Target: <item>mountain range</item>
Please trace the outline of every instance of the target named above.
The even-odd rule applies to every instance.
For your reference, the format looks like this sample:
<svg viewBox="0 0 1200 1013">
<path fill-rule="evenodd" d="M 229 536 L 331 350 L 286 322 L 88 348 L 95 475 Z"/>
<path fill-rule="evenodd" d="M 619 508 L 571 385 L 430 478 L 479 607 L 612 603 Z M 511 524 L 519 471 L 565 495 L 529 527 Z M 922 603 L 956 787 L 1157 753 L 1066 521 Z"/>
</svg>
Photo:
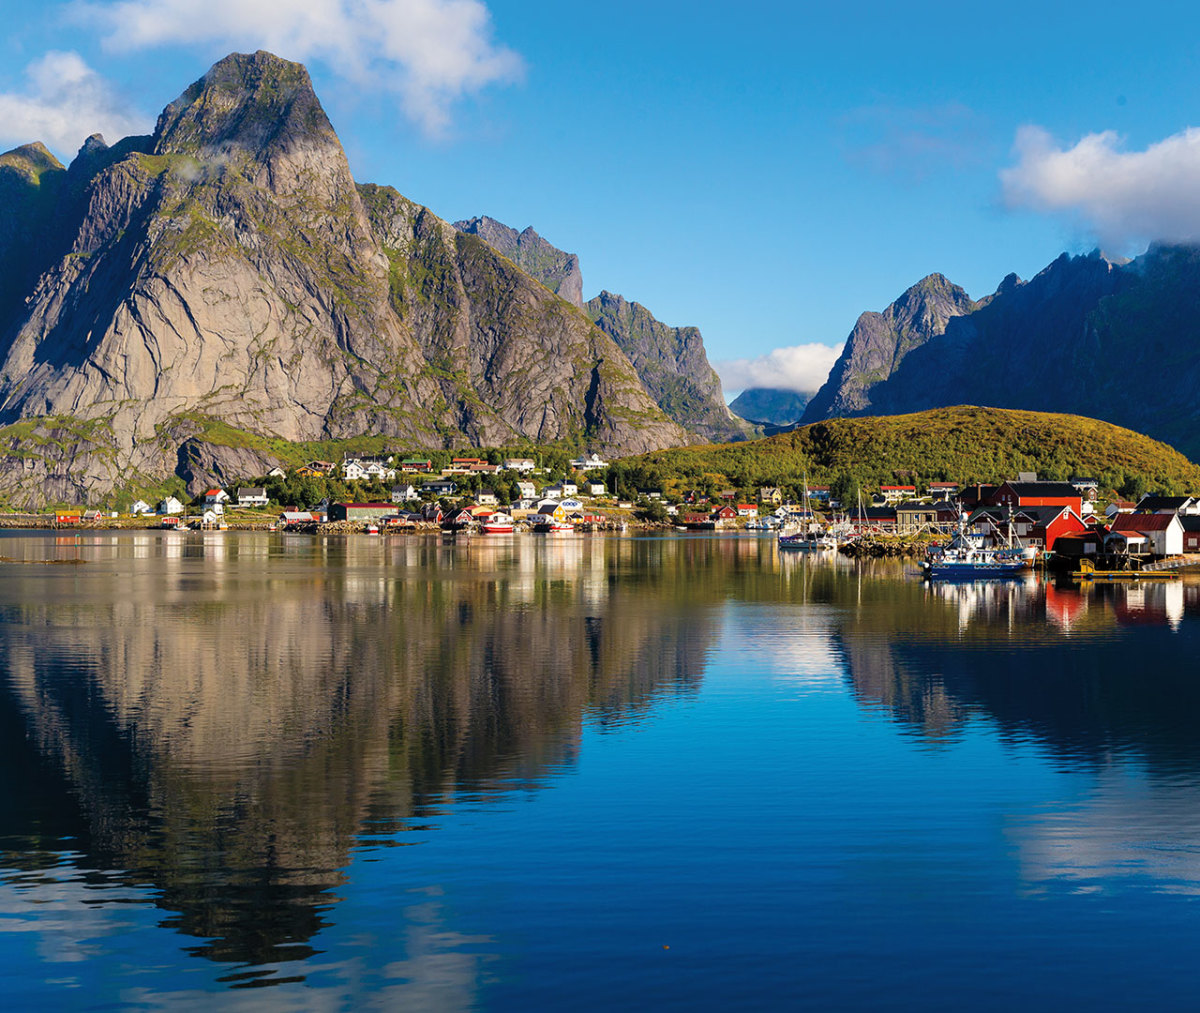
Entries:
<svg viewBox="0 0 1200 1013">
<path fill-rule="evenodd" d="M 387 435 L 402 447 L 500 446 L 517 442 L 560 442 L 609 454 L 638 452 L 746 430 L 726 409 L 697 332 L 664 328 L 633 304 L 601 305 L 597 327 L 584 306 L 577 258 L 557 252 L 530 230 L 518 235 L 487 218 L 454 226 L 389 187 L 357 183 L 304 67 L 262 52 L 225 57 L 162 112 L 151 136 L 128 137 L 110 147 L 95 134 L 66 168 L 40 143 L 0 155 L 0 494 L 13 504 L 89 500 L 182 476 L 194 487 L 222 477 L 264 473 L 272 464 L 262 440 L 313 441 Z M 659 364 L 673 354 L 680 383 L 695 374 L 701 407 L 677 394 Z M 640 367 L 610 332 L 628 333 Z"/>
<path fill-rule="evenodd" d="M 1097 252 L 1084 256 L 1062 255 L 1028 282 L 1009 274 L 992 295 L 975 302 L 941 275 L 930 275 L 905 292 L 882 313 L 863 313 L 827 380 L 807 406 L 802 423 L 842 416 L 896 414 L 961 404 L 1069 413 L 1105 420 L 1167 442 L 1195 460 L 1200 458 L 1200 247 L 1157 244 L 1132 261 L 1111 258 Z"/>
</svg>

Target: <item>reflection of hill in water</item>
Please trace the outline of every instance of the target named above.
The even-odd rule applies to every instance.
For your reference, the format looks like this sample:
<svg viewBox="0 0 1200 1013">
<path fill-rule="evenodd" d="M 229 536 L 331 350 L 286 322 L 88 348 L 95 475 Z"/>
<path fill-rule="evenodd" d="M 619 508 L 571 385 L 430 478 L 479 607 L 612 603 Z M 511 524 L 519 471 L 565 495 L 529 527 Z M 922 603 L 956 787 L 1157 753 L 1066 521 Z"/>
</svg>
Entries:
<svg viewBox="0 0 1200 1013">
<path fill-rule="evenodd" d="M 920 590 L 920 585 L 897 589 L 896 607 L 850 615 L 840 629 L 839 643 L 854 690 L 866 702 L 887 707 L 899 720 L 932 738 L 953 734 L 972 713 L 987 715 L 1006 736 L 1038 739 L 1066 762 L 1099 765 L 1125 753 L 1152 759 L 1157 772 L 1181 769 L 1200 772 L 1200 746 L 1188 717 L 1200 711 L 1200 687 L 1188 661 L 1200 654 L 1200 623 L 1182 621 L 1186 615 L 1200 616 L 1200 586 L 1181 583 L 1071 590 L 1048 586 L 995 583 Z M 926 611 L 923 623 L 914 622 L 912 611 L 922 593 L 945 601 L 945 608 Z"/>
<path fill-rule="evenodd" d="M 296 558 L 257 559 L 266 539 L 228 538 L 197 559 L 197 545 L 155 541 L 81 571 L 68 583 L 19 573 L 0 593 L 2 603 L 4 822 L 10 843 L 5 865 L 36 865 L 73 836 L 88 865 L 158 889 L 173 926 L 207 941 L 197 950 L 219 960 L 259 963 L 307 956 L 357 834 L 397 831 L 462 790 L 487 792 L 530 783 L 574 759 L 584 716 L 610 722 L 630 719 L 661 695 L 694 692 L 715 634 L 706 582 L 684 582 L 685 560 L 661 543 L 580 539 L 553 545 L 443 547 L 432 543 L 328 542 L 295 541 Z"/>
</svg>

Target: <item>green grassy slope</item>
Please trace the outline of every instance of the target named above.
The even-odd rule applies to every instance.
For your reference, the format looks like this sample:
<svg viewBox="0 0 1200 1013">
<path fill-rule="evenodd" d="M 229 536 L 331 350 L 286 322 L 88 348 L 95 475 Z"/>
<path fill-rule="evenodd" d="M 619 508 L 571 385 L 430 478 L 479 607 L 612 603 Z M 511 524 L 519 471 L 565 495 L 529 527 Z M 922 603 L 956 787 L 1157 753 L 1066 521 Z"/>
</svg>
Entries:
<svg viewBox="0 0 1200 1013">
<path fill-rule="evenodd" d="M 866 492 L 896 481 L 921 485 L 930 481 L 987 482 L 1016 477 L 1019 472 L 1038 472 L 1039 478 L 1060 480 L 1079 474 L 1098 478 L 1105 489 L 1133 493 L 1144 490 L 1200 492 L 1200 468 L 1169 446 L 1127 429 L 1084 417 L 1026 411 L 960 406 L 904 415 L 827 420 L 759 441 L 668 450 L 625 459 L 617 466 L 638 486 L 754 488 L 765 484 L 796 488 L 805 480 L 850 492 L 859 486 Z"/>
</svg>

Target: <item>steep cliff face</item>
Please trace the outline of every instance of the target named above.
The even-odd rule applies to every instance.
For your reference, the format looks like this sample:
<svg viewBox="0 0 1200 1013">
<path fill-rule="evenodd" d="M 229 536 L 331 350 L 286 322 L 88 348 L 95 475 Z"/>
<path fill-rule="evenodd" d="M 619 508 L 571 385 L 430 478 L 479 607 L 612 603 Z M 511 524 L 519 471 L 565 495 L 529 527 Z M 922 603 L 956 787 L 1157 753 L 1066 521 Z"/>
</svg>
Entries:
<svg viewBox="0 0 1200 1013">
<path fill-rule="evenodd" d="M 516 437 L 577 440 L 612 454 L 683 442 L 685 434 L 658 410 L 620 351 L 579 313 L 494 252 L 393 192 L 367 209 L 304 68 L 261 52 L 227 57 L 162 112 L 152 137 L 127 139 L 111 149 L 91 138 L 66 174 L 36 149 L 10 154 L 0 184 L 26 188 L 21 214 L 0 220 L 1 256 L 11 261 L 29 220 L 54 222 L 46 234 L 57 241 L 20 300 L 11 294 L 0 370 L 0 424 L 35 418 L 59 434 L 87 432 L 96 445 L 33 453 L 16 440 L 21 466 L 0 469 L 0 493 L 33 502 L 46 488 L 80 496 L 120 483 L 95 471 L 63 473 L 63 456 L 79 463 L 100 447 L 121 476 L 164 476 L 178 469 L 180 444 L 194 435 L 197 416 L 288 441 L 339 438 L 371 433 L 394 436 L 400 445 L 441 446 L 459 442 L 495 443 Z M 58 181 L 55 200 L 47 200 L 30 173 Z"/>
<path fill-rule="evenodd" d="M 722 442 L 744 439 L 753 434 L 753 428 L 733 414 L 725 404 L 720 379 L 708 361 L 700 331 L 694 327 L 672 327 L 659 321 L 642 305 L 605 291 L 587 303 L 587 313 L 617 344 L 630 359 L 646 387 L 666 413 L 683 427 L 707 440 Z"/>
<path fill-rule="evenodd" d="M 478 237 L 555 293 L 578 308 L 583 308 L 582 277 L 578 257 L 557 248 L 545 240 L 530 226 L 521 233 L 486 215 L 454 223 L 456 229 Z"/>
<path fill-rule="evenodd" d="M 540 441 L 586 438 L 594 446 L 633 452 L 633 448 L 679 444 L 686 435 L 659 410 L 621 350 L 579 311 L 555 295 L 476 236 L 458 230 L 390 188 L 367 185 L 360 188 L 372 227 L 391 267 L 390 306 L 418 344 L 442 398 L 437 408 L 455 430 L 464 432 L 478 445 L 495 445 L 525 434 Z"/>
<path fill-rule="evenodd" d="M 657 321 L 645 307 L 604 290 L 585 305 L 573 295 L 569 296 L 630 360 L 639 379 L 666 415 L 698 439 L 722 442 L 745 439 L 759 433 L 725 405 L 719 377 L 708 362 L 700 332 L 696 327 L 674 328 Z M 454 228 L 480 239 L 550 289 L 565 295 L 582 289 L 577 257 L 553 247 L 530 228 L 521 233 L 487 216 L 456 223 Z"/>
<path fill-rule="evenodd" d="M 976 306 L 963 290 L 939 274 L 931 274 L 910 288 L 881 313 L 865 312 L 860 316 L 827 380 L 806 406 L 803 421 L 807 423 L 826 418 L 867 413 L 872 404 L 873 390 L 893 374 L 907 355 L 944 331 L 949 320 L 970 312 Z"/>
</svg>

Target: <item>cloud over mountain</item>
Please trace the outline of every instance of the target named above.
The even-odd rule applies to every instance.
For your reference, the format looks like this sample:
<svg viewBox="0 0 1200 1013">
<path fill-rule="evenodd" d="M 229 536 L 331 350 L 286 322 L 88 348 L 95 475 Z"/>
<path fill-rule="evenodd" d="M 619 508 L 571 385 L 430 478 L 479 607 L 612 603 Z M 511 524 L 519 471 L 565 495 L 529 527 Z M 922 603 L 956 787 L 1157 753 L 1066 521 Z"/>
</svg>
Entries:
<svg viewBox="0 0 1200 1013">
<path fill-rule="evenodd" d="M 371 90 L 385 89 L 399 96 L 404 112 L 428 134 L 438 134 L 446 128 L 452 103 L 491 84 L 510 82 L 520 77 L 524 65 L 517 53 L 493 41 L 490 13 L 481 0 L 294 0 L 282 8 L 276 0 L 212 0 L 198 5 L 190 0 L 119 0 L 115 3 L 81 1 L 73 6 L 78 17 L 101 30 L 105 47 L 119 52 L 170 45 L 206 45 L 212 48 L 251 50 L 264 48 L 293 60 L 323 63 L 330 72 Z"/>
<path fill-rule="evenodd" d="M 76 52 L 51 51 L 25 68 L 26 86 L 23 91 L 0 93 L 0 144 L 7 146 L 40 140 L 68 159 L 91 133 L 100 132 L 111 140 L 131 134 L 146 132 L 154 125 L 152 118 L 138 115 L 97 72 L 92 69 Z"/>
<path fill-rule="evenodd" d="M 1034 125 L 1019 129 L 1014 146 L 1017 164 L 999 173 L 1007 206 L 1063 215 L 1111 245 L 1153 240 L 1190 241 L 1200 239 L 1200 131 L 1191 127 L 1138 151 L 1124 151 L 1122 140 L 1113 130 L 1090 134 L 1068 149 L 1059 145 L 1047 131 Z"/>
<path fill-rule="evenodd" d="M 728 360 L 714 364 L 727 391 L 735 391 L 758 387 L 811 393 L 823 385 L 843 346 L 830 346 L 816 342 L 776 349 L 759 357 Z"/>
</svg>

